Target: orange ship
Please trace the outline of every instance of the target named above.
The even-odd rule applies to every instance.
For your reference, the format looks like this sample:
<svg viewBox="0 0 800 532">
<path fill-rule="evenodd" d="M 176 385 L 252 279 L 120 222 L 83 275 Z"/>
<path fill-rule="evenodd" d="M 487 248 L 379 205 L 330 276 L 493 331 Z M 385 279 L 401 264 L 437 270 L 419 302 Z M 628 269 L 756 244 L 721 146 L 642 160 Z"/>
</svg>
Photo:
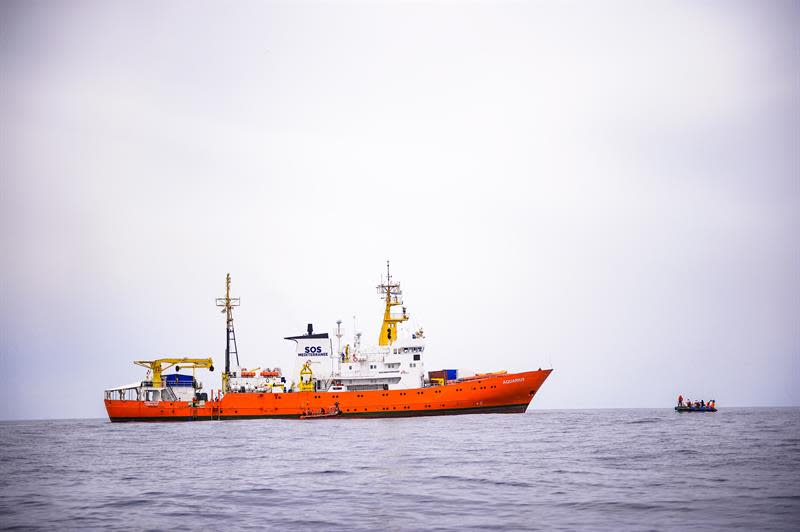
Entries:
<svg viewBox="0 0 800 532">
<path fill-rule="evenodd" d="M 354 345 L 341 348 L 341 322 L 337 323 L 337 350 L 327 333 L 315 334 L 310 323 L 306 335 L 285 338 L 296 343 L 298 382 L 289 384 L 279 368 L 231 370 L 231 358 L 238 355 L 233 324 L 233 308 L 239 304 L 238 298 L 230 298 L 230 274 L 226 280 L 226 297 L 216 300 L 227 316 L 227 340 L 221 390 L 204 393 L 194 374 L 195 369 L 215 370 L 211 358 L 170 358 L 133 362 L 148 369 L 146 380 L 105 390 L 105 405 L 111 421 L 179 421 L 260 418 L 301 418 L 416 416 L 479 413 L 523 413 L 553 369 L 515 373 L 499 372 L 471 375 L 451 369 L 425 372 L 425 337 L 422 329 L 408 331 L 399 326 L 410 319 L 404 306 L 401 313 L 394 313 L 392 308 L 403 305 L 400 284 L 392 281 L 387 265 L 387 277 L 377 288 L 386 305 L 377 347 L 361 348 L 359 334 L 355 334 Z M 174 367 L 176 371 L 192 369 L 193 375 L 177 373 L 165 375 L 163 371 Z"/>
</svg>

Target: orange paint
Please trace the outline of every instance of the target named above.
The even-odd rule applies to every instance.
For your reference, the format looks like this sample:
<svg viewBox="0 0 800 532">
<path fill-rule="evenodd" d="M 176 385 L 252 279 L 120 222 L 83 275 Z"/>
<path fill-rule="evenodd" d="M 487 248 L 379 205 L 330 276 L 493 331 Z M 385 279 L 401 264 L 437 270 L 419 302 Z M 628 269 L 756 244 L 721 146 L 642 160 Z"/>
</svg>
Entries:
<svg viewBox="0 0 800 532">
<path fill-rule="evenodd" d="M 150 403 L 142 401 L 104 400 L 110 421 L 179 421 L 221 419 L 282 417 L 287 418 L 299 418 L 308 408 L 315 412 L 322 408 L 328 411 L 338 402 L 342 417 L 380 417 L 438 415 L 473 413 L 523 413 L 535 394 L 552 371 L 552 369 L 512 374 L 500 373 L 486 374 L 440 386 L 410 389 L 331 392 L 249 393 L 229 393 L 216 400 L 207 401 L 200 407 L 184 401 Z"/>
</svg>

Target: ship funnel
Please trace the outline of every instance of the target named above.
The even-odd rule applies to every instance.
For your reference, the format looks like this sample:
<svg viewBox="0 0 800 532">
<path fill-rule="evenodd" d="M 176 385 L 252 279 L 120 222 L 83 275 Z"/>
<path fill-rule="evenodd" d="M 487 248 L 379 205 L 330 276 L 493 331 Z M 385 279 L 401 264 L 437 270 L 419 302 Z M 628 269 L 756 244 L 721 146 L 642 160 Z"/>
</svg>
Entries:
<svg viewBox="0 0 800 532">
<path fill-rule="evenodd" d="M 309 323 L 307 326 L 307 333 L 310 337 L 313 333 L 313 324 Z"/>
</svg>

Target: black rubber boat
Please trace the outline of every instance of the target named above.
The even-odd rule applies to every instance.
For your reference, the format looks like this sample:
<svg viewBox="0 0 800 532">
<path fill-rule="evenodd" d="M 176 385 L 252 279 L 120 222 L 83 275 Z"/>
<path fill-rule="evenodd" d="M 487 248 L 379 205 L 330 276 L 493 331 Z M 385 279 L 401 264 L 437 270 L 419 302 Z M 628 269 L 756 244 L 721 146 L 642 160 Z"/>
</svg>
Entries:
<svg viewBox="0 0 800 532">
<path fill-rule="evenodd" d="M 701 407 L 676 406 L 674 411 L 681 412 L 717 412 L 718 409 L 705 406 Z"/>
</svg>

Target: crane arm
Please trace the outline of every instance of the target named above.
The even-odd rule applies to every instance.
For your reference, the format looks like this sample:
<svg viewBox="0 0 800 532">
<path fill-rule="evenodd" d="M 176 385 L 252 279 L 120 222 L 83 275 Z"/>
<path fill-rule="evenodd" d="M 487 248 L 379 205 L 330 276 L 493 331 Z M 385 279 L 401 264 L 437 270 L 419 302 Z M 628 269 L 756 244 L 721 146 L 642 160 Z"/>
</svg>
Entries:
<svg viewBox="0 0 800 532">
<path fill-rule="evenodd" d="M 149 361 L 144 360 L 136 361 L 133 363 L 153 371 L 153 387 L 162 387 L 162 372 L 174 366 L 178 371 L 181 367 L 186 368 L 207 368 L 212 372 L 214 369 L 212 358 L 203 359 L 195 358 L 166 358 Z"/>
</svg>

